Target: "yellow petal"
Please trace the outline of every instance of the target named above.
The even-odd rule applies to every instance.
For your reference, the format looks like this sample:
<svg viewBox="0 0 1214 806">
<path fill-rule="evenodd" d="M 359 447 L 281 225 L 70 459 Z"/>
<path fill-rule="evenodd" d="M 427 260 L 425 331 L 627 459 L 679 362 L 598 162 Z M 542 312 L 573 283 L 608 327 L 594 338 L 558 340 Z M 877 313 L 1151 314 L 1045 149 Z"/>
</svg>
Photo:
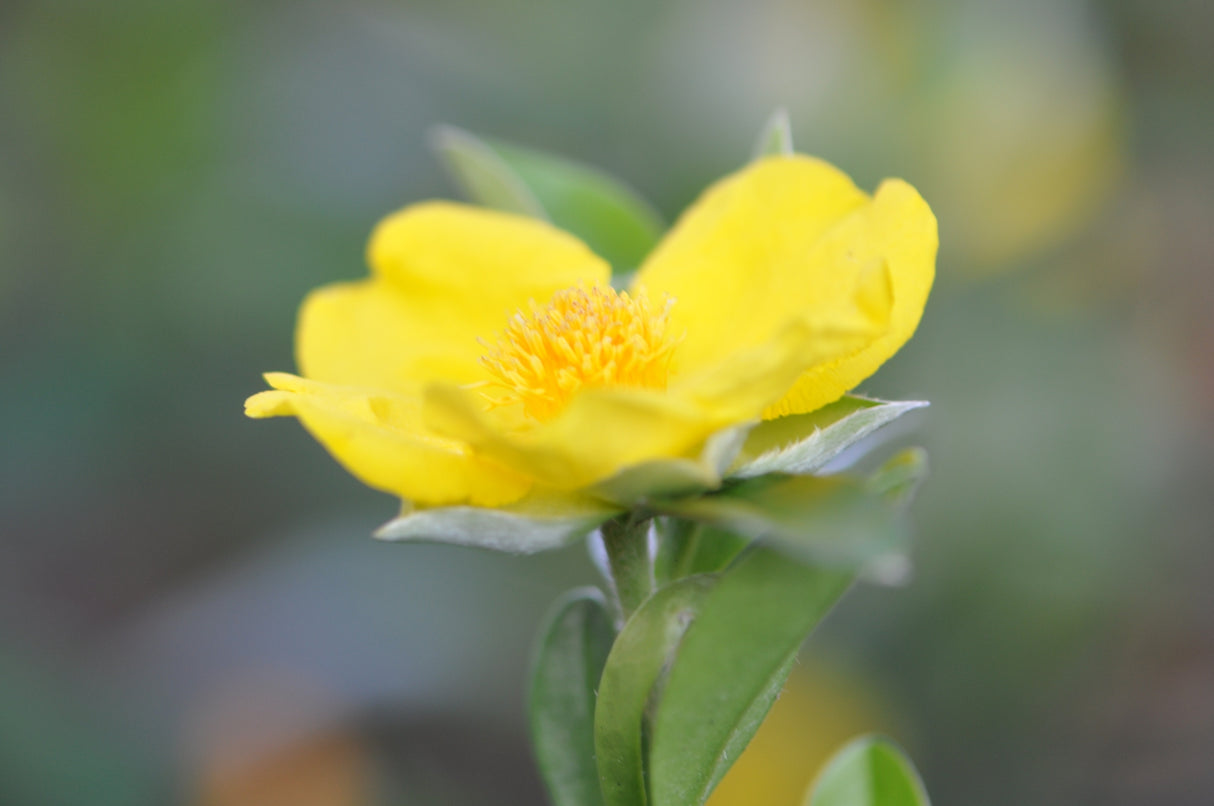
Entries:
<svg viewBox="0 0 1214 806">
<path fill-rule="evenodd" d="M 332 383 L 414 392 L 422 380 L 443 380 L 462 383 L 481 377 L 477 362 L 484 350 L 478 338 L 490 338 L 504 327 L 510 315 L 533 300 L 544 302 L 563 287 L 607 283 L 611 268 L 574 237 L 534 219 L 445 202 L 429 202 L 404 209 L 379 223 L 367 249 L 374 276 L 368 280 L 325 287 L 309 296 L 301 311 L 297 332 L 297 361 L 304 376 Z"/>
<path fill-rule="evenodd" d="M 815 251 L 814 260 L 830 265 L 840 265 L 853 261 L 863 264 L 876 260 L 885 261 L 892 285 L 893 303 L 887 330 L 859 352 L 807 370 L 783 399 L 764 413 L 765 418 L 810 412 L 838 398 L 871 375 L 910 339 L 918 325 L 934 279 L 938 240 L 936 219 L 926 203 L 911 186 L 897 179 L 883 182 L 872 201 L 848 217 L 821 239 Z"/>
<path fill-rule="evenodd" d="M 677 301 L 671 310 L 670 326 L 675 333 L 686 333 L 676 359 L 680 372 L 693 372 L 732 353 L 765 343 L 790 321 L 817 312 L 828 311 L 855 288 L 855 274 L 824 265 L 807 265 L 807 256 L 818 239 L 848 213 L 865 204 L 866 196 L 842 173 L 824 162 L 800 155 L 765 158 L 713 185 L 687 210 L 641 268 L 635 282 L 657 300 L 666 292 Z"/>
<path fill-rule="evenodd" d="M 428 506 L 469 503 L 480 506 L 500 506 L 520 499 L 531 486 L 529 479 L 471 454 L 465 445 L 424 432 L 419 425 L 420 404 L 405 397 L 316 382 L 283 373 L 270 373 L 265 378 L 276 390 L 256 394 L 246 402 L 246 413 L 253 417 L 296 415 L 306 428 L 351 473 L 370 487 L 393 493 L 410 502 Z"/>
<path fill-rule="evenodd" d="M 857 189 L 845 175 L 821 161 L 799 155 L 768 157 L 715 184 L 689 209 L 639 272 L 635 283 L 656 298 L 666 292 L 676 300 L 670 314 L 671 328 L 686 335 L 675 356 L 675 372 L 694 376 L 735 353 L 741 355 L 775 338 L 794 320 L 827 321 L 869 303 L 855 291 L 866 283 L 864 274 L 887 270 L 893 304 L 887 330 L 862 348 L 847 350 L 826 360 L 807 360 L 793 390 L 765 411 L 765 417 L 811 410 L 834 400 L 872 373 L 909 338 L 918 322 L 934 275 L 936 224 L 930 210 L 914 190 L 898 179 L 884 183 L 873 200 Z"/>
<path fill-rule="evenodd" d="M 782 398 L 807 369 L 830 366 L 859 353 L 887 331 L 893 303 L 891 280 L 885 265 L 874 265 L 860 275 L 851 306 L 804 316 L 786 322 L 778 332 L 761 344 L 735 352 L 691 375 L 681 375 L 671 383 L 669 394 L 681 396 L 732 421 L 758 420 L 761 414 Z"/>
<path fill-rule="evenodd" d="M 472 446 L 474 450 L 559 489 L 574 489 L 601 482 L 625 468 L 656 460 L 694 456 L 708 437 L 726 427 L 755 420 L 789 388 L 806 366 L 828 362 L 865 346 L 885 328 L 890 304 L 888 278 L 884 272 L 870 272 L 856 296 L 864 303 L 836 313 L 834 321 L 814 322 L 802 317 L 786 323 L 779 333 L 763 344 L 733 354 L 694 375 L 682 377 L 665 390 L 620 387 L 581 389 L 555 419 L 545 422 L 526 421 L 508 408 L 487 411 L 483 400 L 475 390 L 445 383 L 427 388 L 423 407 L 425 426 Z"/>
<path fill-rule="evenodd" d="M 490 457 L 557 489 L 569 490 L 588 486 L 609 477 L 622 468 L 655 458 L 692 456 L 709 435 L 732 423 L 725 416 L 661 391 L 630 388 L 590 389 L 580 392 L 554 420 L 538 423 L 525 430 L 511 430 L 492 412 L 485 412 L 483 401 L 476 392 L 451 385 L 436 385 L 426 390 L 423 407 L 426 425 L 432 430 L 467 443 L 478 453 Z"/>
</svg>

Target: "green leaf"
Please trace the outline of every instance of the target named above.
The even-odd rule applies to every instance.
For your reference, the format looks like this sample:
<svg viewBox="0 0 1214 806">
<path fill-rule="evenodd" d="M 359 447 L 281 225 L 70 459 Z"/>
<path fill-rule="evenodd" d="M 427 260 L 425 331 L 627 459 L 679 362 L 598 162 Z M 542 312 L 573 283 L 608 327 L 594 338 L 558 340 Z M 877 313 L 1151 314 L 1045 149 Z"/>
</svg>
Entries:
<svg viewBox="0 0 1214 806">
<path fill-rule="evenodd" d="M 753 148 L 753 159 L 757 159 L 767 156 L 793 154 L 794 150 L 790 119 L 787 110 L 779 107 L 770 117 L 765 124 Z"/>
<path fill-rule="evenodd" d="M 842 452 L 908 412 L 929 405 L 921 401 L 887 402 L 850 395 L 811 413 L 783 417 L 763 422 L 751 430 L 730 474 L 732 477 L 749 478 L 772 473 L 806 474 L 818 471 Z"/>
<path fill-rule="evenodd" d="M 522 178 L 526 185 L 540 201 L 553 223 L 579 237 L 594 251 L 622 272 L 637 267 L 656 244 L 665 230 L 665 224 L 651 205 L 637 192 L 621 181 L 600 170 L 566 158 L 490 140 L 490 145 Z"/>
<path fill-rule="evenodd" d="M 460 506 L 415 510 L 387 523 L 375 532 L 375 537 L 386 540 L 437 542 L 525 554 L 561 547 L 583 537 L 619 511 L 597 502 L 583 499 L 531 496 L 509 507 L 500 509 Z"/>
<path fill-rule="evenodd" d="M 660 590 L 648 599 L 629 619 L 616 640 L 603 671 L 595 714 L 595 743 L 600 784 L 607 806 L 643 806 L 647 803 L 644 758 L 646 712 L 655 686 L 669 659 L 715 581 L 714 577 L 700 576 L 681 580 Z"/>
<path fill-rule="evenodd" d="M 665 514 L 689 519 L 754 539 L 776 540 L 782 548 L 807 560 L 835 567 L 856 568 L 874 559 L 902 556 L 906 547 L 908 531 L 899 511 L 863 481 L 843 476 L 792 476 L 773 474 L 759 478 L 748 479 L 710 495 L 655 503 L 654 507 Z"/>
<path fill-rule="evenodd" d="M 931 806 L 925 789 L 913 765 L 897 745 L 884 738 L 868 736 L 851 741 L 829 761 L 812 786 L 804 802 L 804 806 Z"/>
<path fill-rule="evenodd" d="M 569 159 L 476 136 L 453 127 L 440 127 L 433 136 L 434 146 L 460 186 L 473 201 L 500 209 L 545 219 L 582 239 L 590 248 L 622 272 L 637 267 L 663 234 L 665 225 L 649 203 L 630 187 L 600 170 Z"/>
<path fill-rule="evenodd" d="M 654 806 L 690 806 L 702 804 L 751 738 L 789 672 L 792 655 L 853 580 L 853 574 L 803 565 L 766 546 L 758 546 L 746 553 L 722 575 L 681 642 L 657 704 L 650 755 L 650 790 Z"/>
<path fill-rule="evenodd" d="M 597 686 L 614 638 L 614 631 L 601 592 L 592 587 L 569 592 L 554 605 L 534 657 L 529 698 L 529 718 L 532 742 L 539 769 L 554 806 L 599 806 L 603 804 L 595 761 L 594 738 L 594 715 Z"/>
<path fill-rule="evenodd" d="M 441 126 L 432 131 L 431 144 L 457 184 L 471 201 L 499 210 L 548 220 L 544 207 L 517 172 L 487 144 L 469 133 L 453 127 Z"/>
</svg>

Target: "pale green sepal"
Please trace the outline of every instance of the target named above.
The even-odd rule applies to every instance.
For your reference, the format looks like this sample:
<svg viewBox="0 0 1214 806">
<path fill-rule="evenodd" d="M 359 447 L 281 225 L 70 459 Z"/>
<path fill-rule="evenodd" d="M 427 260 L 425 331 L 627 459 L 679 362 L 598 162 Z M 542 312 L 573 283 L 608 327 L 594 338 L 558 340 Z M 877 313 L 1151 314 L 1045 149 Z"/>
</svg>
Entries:
<svg viewBox="0 0 1214 806">
<path fill-rule="evenodd" d="M 803 802 L 803 806 L 931 806 L 924 786 L 914 766 L 900 748 L 890 740 L 873 736 L 865 736 L 852 741 L 834 755 L 811 786 Z"/>
<path fill-rule="evenodd" d="M 790 119 L 787 109 L 778 107 L 768 119 L 755 143 L 752 154 L 752 159 L 759 159 L 766 156 L 787 155 L 794 153 L 793 142 Z"/>
<path fill-rule="evenodd" d="M 594 746 L 594 712 L 599 681 L 615 635 L 603 595 L 596 588 L 583 588 L 568 592 L 552 608 L 534 655 L 528 706 L 533 751 L 553 806 L 602 806 Z"/>
<path fill-rule="evenodd" d="M 772 474 L 759 478 L 745 480 L 710 495 L 653 503 L 654 508 L 661 513 L 691 520 L 754 539 L 771 539 L 788 552 L 807 561 L 831 567 L 859 569 L 875 562 L 882 569 L 905 566 L 904 558 L 909 532 L 902 514 L 865 481 L 849 477 Z M 877 575 L 883 582 L 890 575 L 883 569 Z"/>
<path fill-rule="evenodd" d="M 610 652 L 600 681 L 595 716 L 595 744 L 600 785 L 607 806 L 643 806 L 648 802 L 645 769 L 646 717 L 657 682 L 716 579 L 710 575 L 682 579 L 663 588 L 647 599 L 625 624 Z"/>
<path fill-rule="evenodd" d="M 527 554 L 562 547 L 586 535 L 620 511 L 594 501 L 532 496 L 508 508 L 496 509 L 466 506 L 457 506 L 415 510 L 387 523 L 375 532 L 375 537 L 385 540 L 435 542 L 477 547 L 522 554 Z"/>
<path fill-rule="evenodd" d="M 649 781 L 652 806 L 697 806 L 703 803 L 753 735 L 789 671 L 793 654 L 851 583 L 852 574 L 802 564 L 764 545 L 748 551 L 720 576 L 679 645 L 656 706 L 649 757 Z"/>
<path fill-rule="evenodd" d="M 816 472 L 847 449 L 908 412 L 927 406 L 925 401 L 887 402 L 849 395 L 814 412 L 783 417 L 763 422 L 752 429 L 729 474 L 733 478 L 751 478 L 772 473 L 804 474 Z"/>
<path fill-rule="evenodd" d="M 549 220 L 545 208 L 520 176 L 486 142 L 463 130 L 449 126 L 440 126 L 432 130 L 430 138 L 432 147 L 450 173 L 455 182 L 471 201 L 494 209 Z"/>
<path fill-rule="evenodd" d="M 698 459 L 682 458 L 653 460 L 628 467 L 595 487 L 594 493 L 612 502 L 628 507 L 658 499 L 694 495 L 720 488 L 724 470 L 732 463 L 745 442 L 747 435 L 752 425 L 748 423 L 715 433 L 706 441 Z"/>
</svg>

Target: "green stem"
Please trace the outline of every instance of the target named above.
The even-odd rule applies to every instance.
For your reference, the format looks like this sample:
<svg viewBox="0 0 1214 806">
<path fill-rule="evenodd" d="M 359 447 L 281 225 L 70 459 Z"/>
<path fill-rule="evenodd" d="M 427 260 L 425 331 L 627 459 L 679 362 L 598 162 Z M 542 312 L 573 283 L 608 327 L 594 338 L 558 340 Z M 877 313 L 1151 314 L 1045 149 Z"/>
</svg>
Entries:
<svg viewBox="0 0 1214 806">
<path fill-rule="evenodd" d="M 600 530 L 607 558 L 607 569 L 622 621 L 626 620 L 654 589 L 654 575 L 648 537 L 650 518 L 628 514 L 604 523 Z"/>
</svg>

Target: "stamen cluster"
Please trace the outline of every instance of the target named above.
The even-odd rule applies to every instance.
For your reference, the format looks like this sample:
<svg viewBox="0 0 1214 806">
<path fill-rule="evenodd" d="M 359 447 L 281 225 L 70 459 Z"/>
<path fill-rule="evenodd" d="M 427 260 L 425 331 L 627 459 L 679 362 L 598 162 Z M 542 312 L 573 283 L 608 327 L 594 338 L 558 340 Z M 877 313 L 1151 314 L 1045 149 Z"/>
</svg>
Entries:
<svg viewBox="0 0 1214 806">
<path fill-rule="evenodd" d="M 560 412 L 577 391 L 587 388 L 627 387 L 665 389 L 669 373 L 672 354 L 678 342 L 666 332 L 672 299 L 655 308 L 643 291 L 634 296 L 608 288 L 596 287 L 563 289 L 543 306 L 531 303 L 529 313 L 517 312 L 480 362 L 494 379 L 486 396 L 493 407 L 520 404 L 527 415 L 538 420 L 550 419 Z"/>
</svg>

